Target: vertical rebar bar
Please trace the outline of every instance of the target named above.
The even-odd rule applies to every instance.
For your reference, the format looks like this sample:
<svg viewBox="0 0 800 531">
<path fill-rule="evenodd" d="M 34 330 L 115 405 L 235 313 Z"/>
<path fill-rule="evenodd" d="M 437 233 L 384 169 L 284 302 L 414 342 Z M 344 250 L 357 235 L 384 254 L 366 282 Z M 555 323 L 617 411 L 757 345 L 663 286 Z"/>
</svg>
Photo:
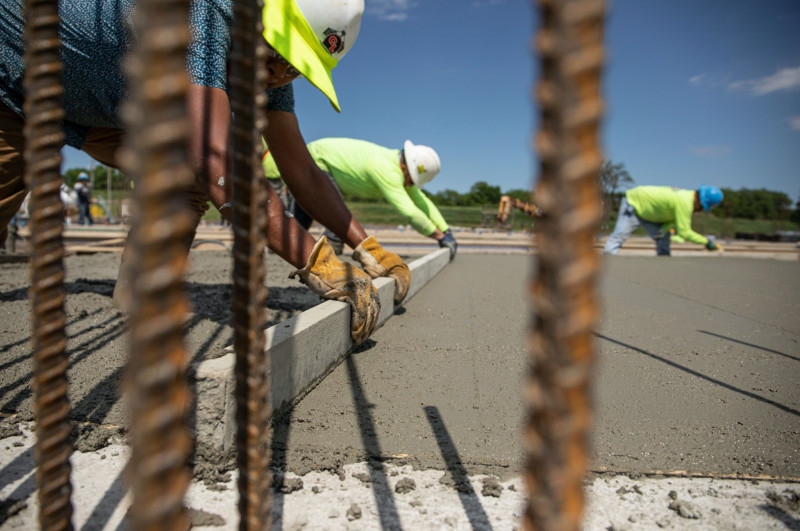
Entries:
<svg viewBox="0 0 800 531">
<path fill-rule="evenodd" d="M 194 182 L 194 174 L 188 162 L 187 147 L 188 130 L 185 101 L 189 81 L 185 65 L 186 51 L 190 38 L 188 22 L 189 0 L 139 0 L 134 18 L 137 39 L 128 62 L 130 98 L 124 110 L 128 135 L 123 165 L 136 182 L 133 196 L 138 208 L 137 226 L 131 233 L 134 252 L 131 258 L 132 302 L 129 318 L 131 352 L 126 383 L 130 410 L 130 441 L 132 449 L 128 470 L 132 499 L 128 515 L 132 529 L 187 530 L 189 523 L 183 501 L 190 479 L 188 464 L 191 442 L 185 418 L 191 401 L 185 371 L 188 358 L 183 343 L 183 325 L 188 307 L 183 288 L 183 276 L 187 258 L 185 242 L 194 231 L 194 216 L 188 209 L 185 192 Z"/>
<path fill-rule="evenodd" d="M 526 529 L 562 530 L 579 528 L 584 506 L 583 480 L 588 458 L 588 432 L 592 416 L 590 387 L 594 357 L 593 329 L 599 316 L 594 285 L 601 261 L 593 247 L 602 212 L 597 174 L 602 158 L 598 143 L 598 129 L 603 109 L 600 92 L 603 57 L 602 37 L 605 6 L 603 0 L 539 0 L 540 28 L 536 41 L 540 62 L 540 79 L 536 91 L 540 112 L 540 129 L 535 142 L 540 162 L 537 201 L 544 215 L 538 225 L 536 277 L 530 292 L 535 315 L 530 340 L 529 380 L 525 392 L 527 407 L 527 426 L 525 430 L 527 505 L 523 520 Z"/>
<path fill-rule="evenodd" d="M 268 360 L 265 353 L 266 298 L 264 254 L 267 218 L 265 209 L 267 194 L 258 155 L 261 148 L 260 134 L 266 124 L 264 111 L 266 107 L 265 80 L 266 48 L 262 36 L 262 2 L 258 0 L 234 3 L 234 22 L 229 80 L 232 110 L 235 118 L 232 128 L 232 140 L 234 148 L 233 181 L 233 227 L 234 233 L 233 308 L 234 346 L 236 359 L 237 448 L 240 530 L 270 529 L 270 436 L 268 420 L 269 386 L 267 375 Z"/>
<path fill-rule="evenodd" d="M 37 479 L 39 504 L 39 524 L 42 529 L 71 529 L 72 508 L 69 459 L 73 450 L 70 435 L 66 342 L 66 324 L 63 256 L 63 207 L 60 197 L 60 150 L 63 143 L 61 124 L 63 119 L 59 31 L 59 19 L 57 0 L 27 0 L 25 7 L 25 139 L 26 182 L 31 192 L 31 296 L 33 320 L 33 385 L 35 398 Z"/>
</svg>

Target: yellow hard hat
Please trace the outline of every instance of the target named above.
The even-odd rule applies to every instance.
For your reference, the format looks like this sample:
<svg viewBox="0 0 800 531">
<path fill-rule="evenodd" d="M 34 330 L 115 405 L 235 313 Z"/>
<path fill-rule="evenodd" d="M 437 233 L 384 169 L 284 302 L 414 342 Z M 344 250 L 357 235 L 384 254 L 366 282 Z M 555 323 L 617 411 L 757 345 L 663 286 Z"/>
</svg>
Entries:
<svg viewBox="0 0 800 531">
<path fill-rule="evenodd" d="M 269 45 L 274 49 L 316 87 L 326 95 L 335 109 L 340 112 L 340 108 L 331 77 L 332 70 L 353 45 L 359 33 L 364 7 L 364 0 L 266 0 L 262 13 L 264 29 L 263 36 Z"/>
</svg>

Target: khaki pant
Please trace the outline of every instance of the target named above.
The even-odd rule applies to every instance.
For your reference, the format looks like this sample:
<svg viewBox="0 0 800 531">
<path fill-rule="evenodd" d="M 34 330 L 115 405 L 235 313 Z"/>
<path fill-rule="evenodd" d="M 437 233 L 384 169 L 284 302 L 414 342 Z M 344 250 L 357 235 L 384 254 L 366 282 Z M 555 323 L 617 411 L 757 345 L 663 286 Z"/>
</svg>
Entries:
<svg viewBox="0 0 800 531">
<path fill-rule="evenodd" d="M 24 119 L 0 101 L 0 247 L 6 241 L 8 224 L 19 209 L 28 191 L 24 181 L 25 169 L 24 151 L 25 143 L 23 130 Z M 100 163 L 118 169 L 117 156 L 123 142 L 123 130 L 111 128 L 89 128 L 85 144 L 80 148 Z M 187 192 L 187 199 L 191 209 L 196 213 L 198 224 L 208 207 L 208 195 L 199 185 L 195 184 Z"/>
</svg>

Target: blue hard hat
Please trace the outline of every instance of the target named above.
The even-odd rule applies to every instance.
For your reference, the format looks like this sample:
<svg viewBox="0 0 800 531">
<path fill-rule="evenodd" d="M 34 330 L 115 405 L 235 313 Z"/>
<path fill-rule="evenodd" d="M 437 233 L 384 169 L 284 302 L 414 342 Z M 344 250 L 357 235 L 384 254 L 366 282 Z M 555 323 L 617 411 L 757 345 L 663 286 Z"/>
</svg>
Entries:
<svg viewBox="0 0 800 531">
<path fill-rule="evenodd" d="M 89 179 L 88 175 L 84 172 L 80 173 L 77 179 L 78 180 L 89 180 Z"/>
<path fill-rule="evenodd" d="M 718 205 L 723 201 L 724 195 L 720 188 L 701 184 L 698 190 L 699 199 L 702 206 L 705 211 L 709 211 Z"/>
</svg>

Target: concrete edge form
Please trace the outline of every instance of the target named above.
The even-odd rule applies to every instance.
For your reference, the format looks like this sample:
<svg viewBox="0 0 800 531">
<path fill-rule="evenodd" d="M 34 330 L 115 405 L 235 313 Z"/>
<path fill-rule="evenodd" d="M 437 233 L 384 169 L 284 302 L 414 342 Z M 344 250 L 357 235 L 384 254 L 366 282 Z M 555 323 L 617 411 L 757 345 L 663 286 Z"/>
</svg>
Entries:
<svg viewBox="0 0 800 531">
<path fill-rule="evenodd" d="M 353 345 L 350 335 L 350 312 L 348 303 L 336 301 L 326 301 L 291 318 L 270 327 L 266 330 L 266 349 L 271 359 L 270 390 L 270 414 L 292 407 L 324 378 L 351 352 Z M 235 353 L 230 345 L 222 357 L 203 361 L 195 365 L 192 372 L 195 382 L 196 402 L 196 415 L 194 421 L 198 456 L 213 461 L 227 457 L 233 451 L 235 444 Z M 449 249 L 439 249 L 408 264 L 411 271 L 411 283 L 404 302 L 409 300 L 449 263 Z M 389 278 L 379 278 L 372 281 L 382 302 L 377 326 L 382 326 L 394 313 L 395 307 L 393 300 L 394 280 Z"/>
</svg>

